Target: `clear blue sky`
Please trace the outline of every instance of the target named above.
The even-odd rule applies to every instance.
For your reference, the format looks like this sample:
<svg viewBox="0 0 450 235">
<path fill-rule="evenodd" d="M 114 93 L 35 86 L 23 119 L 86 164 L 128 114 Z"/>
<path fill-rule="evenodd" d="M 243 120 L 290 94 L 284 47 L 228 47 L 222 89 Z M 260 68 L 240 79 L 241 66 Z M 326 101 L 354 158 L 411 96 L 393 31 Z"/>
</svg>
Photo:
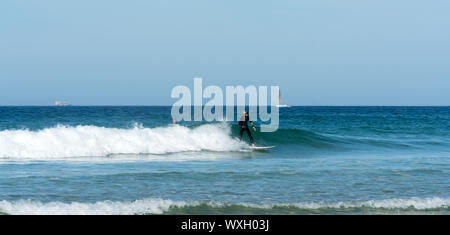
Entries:
<svg viewBox="0 0 450 235">
<path fill-rule="evenodd" d="M 306 1 L 260 0 L 256 1 L 228 0 L 181 0 L 177 1 L 165 0 L 94 0 L 63 1 L 59 0 L 1 0 L 0 5 L 0 105 L 51 105 L 56 100 L 66 100 L 78 105 L 169 105 L 175 102 L 170 96 L 171 88 L 177 85 L 193 86 L 193 77 L 203 77 L 205 85 L 280 85 L 285 102 L 294 105 L 450 105 L 450 1 L 384 0 L 371 1 L 361 0 L 314 0 Z"/>
</svg>

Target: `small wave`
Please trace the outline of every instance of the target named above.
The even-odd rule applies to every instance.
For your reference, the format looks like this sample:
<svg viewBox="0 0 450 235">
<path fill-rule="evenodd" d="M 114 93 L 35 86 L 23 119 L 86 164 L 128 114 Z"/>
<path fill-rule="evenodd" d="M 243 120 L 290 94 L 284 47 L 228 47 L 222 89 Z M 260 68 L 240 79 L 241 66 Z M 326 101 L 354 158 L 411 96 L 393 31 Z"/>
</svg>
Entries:
<svg viewBox="0 0 450 235">
<path fill-rule="evenodd" d="M 264 133 L 260 132 L 256 133 L 254 137 L 257 143 L 264 143 L 268 145 L 290 145 L 300 149 L 330 150 L 334 151 L 347 150 L 366 150 L 370 148 L 381 148 L 398 150 L 399 149 L 429 149 L 429 146 L 435 147 L 448 147 L 448 141 L 436 139 L 432 141 L 428 140 L 422 140 L 403 138 L 400 136 L 355 136 L 321 133 L 312 131 L 297 129 L 279 129 L 275 132 L 271 133 Z M 233 131 L 236 136 L 238 132 L 238 128 L 234 128 Z"/>
<path fill-rule="evenodd" d="M 391 210 L 400 213 L 407 210 L 411 211 L 415 211 L 419 213 L 431 210 L 444 210 L 447 214 L 450 207 L 450 198 L 441 198 L 436 197 L 428 198 L 391 199 L 367 201 L 327 203 L 325 202 L 283 203 L 256 204 L 252 203 L 239 203 L 187 201 L 177 201 L 151 198 L 139 200 L 123 202 L 106 201 L 91 203 L 71 202 L 73 203 L 53 202 L 44 203 L 39 201 L 26 200 L 12 201 L 0 201 L 0 213 L 9 214 L 33 214 L 56 215 L 99 215 L 146 214 L 236 214 L 241 213 L 256 214 L 271 213 L 276 214 L 295 213 L 299 214 L 314 213 L 344 213 L 349 210 L 353 210 L 359 213 L 387 213 Z"/>
<path fill-rule="evenodd" d="M 57 126 L 36 131 L 24 130 L 8 130 L 0 131 L 0 158 L 13 159 L 48 159 L 78 157 L 103 156 L 118 154 L 162 154 L 195 151 L 215 151 L 219 152 L 230 151 L 238 151 L 246 147 L 246 144 L 231 136 L 231 128 L 225 123 L 217 124 L 206 124 L 192 128 L 178 125 L 171 125 L 166 127 L 146 128 L 138 125 L 129 129 L 109 128 L 94 126 Z"/>
</svg>

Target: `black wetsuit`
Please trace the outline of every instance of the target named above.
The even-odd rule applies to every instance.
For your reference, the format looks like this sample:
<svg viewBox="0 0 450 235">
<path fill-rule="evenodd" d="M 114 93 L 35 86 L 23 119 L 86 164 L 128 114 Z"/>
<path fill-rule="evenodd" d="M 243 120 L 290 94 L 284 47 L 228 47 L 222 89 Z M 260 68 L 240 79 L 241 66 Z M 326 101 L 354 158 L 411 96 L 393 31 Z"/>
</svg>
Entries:
<svg viewBox="0 0 450 235">
<path fill-rule="evenodd" d="M 240 140 L 242 140 L 242 136 L 244 131 L 246 131 L 249 137 L 252 144 L 254 143 L 254 141 L 248 126 L 249 117 L 247 116 L 242 116 L 238 123 L 240 126 Z M 253 122 L 250 121 L 250 122 L 253 127 Z"/>
</svg>

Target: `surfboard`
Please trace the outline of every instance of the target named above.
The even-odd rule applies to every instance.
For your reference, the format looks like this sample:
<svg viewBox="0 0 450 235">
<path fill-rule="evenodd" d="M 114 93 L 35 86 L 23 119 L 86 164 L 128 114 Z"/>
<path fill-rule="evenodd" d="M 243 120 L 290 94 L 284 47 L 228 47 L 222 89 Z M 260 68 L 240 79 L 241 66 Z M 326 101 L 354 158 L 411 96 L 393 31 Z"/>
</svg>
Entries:
<svg viewBox="0 0 450 235">
<path fill-rule="evenodd" d="M 250 147 L 250 149 L 255 150 L 264 150 L 273 148 L 276 146 L 256 146 L 254 147 Z"/>
</svg>

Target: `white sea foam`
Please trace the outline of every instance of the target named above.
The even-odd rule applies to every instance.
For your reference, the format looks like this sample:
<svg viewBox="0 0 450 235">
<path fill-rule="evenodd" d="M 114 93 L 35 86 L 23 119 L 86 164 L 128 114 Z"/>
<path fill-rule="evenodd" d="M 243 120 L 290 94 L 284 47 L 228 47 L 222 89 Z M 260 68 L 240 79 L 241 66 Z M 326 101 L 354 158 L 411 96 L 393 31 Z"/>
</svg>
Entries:
<svg viewBox="0 0 450 235">
<path fill-rule="evenodd" d="M 450 198 L 444 198 L 434 197 L 432 198 L 421 198 L 399 199 L 372 200 L 366 201 L 346 202 L 326 203 L 322 202 L 318 203 L 301 203 L 270 205 L 273 206 L 291 206 L 304 209 L 316 209 L 337 208 L 335 209 L 344 208 L 350 209 L 353 208 L 363 208 L 386 209 L 406 209 L 410 208 L 418 210 L 434 209 L 441 208 L 450 208 Z"/>
<path fill-rule="evenodd" d="M 13 214 L 38 214 L 49 215 L 82 214 L 94 215 L 99 214 L 104 215 L 113 214 L 111 215 L 128 214 L 161 214 L 175 208 L 180 208 L 202 206 L 203 210 L 205 206 L 210 207 L 213 211 L 225 207 L 230 207 L 237 206 L 243 208 L 235 208 L 238 210 L 245 208 L 271 210 L 277 207 L 289 207 L 295 209 L 315 210 L 322 209 L 353 209 L 358 208 L 362 209 L 366 208 L 377 209 L 410 209 L 419 210 L 446 209 L 450 208 L 450 198 L 441 198 L 435 197 L 433 198 L 388 199 L 382 200 L 351 202 L 325 203 L 326 202 L 300 203 L 274 203 L 264 204 L 242 203 L 233 204 L 221 202 L 177 201 L 151 198 L 133 201 L 121 202 L 106 201 L 91 203 L 85 203 L 75 202 L 71 203 L 53 202 L 44 203 L 37 201 L 26 200 L 12 201 L 0 201 L 0 213 Z"/>
<path fill-rule="evenodd" d="M 176 201 L 159 199 L 144 199 L 142 200 L 138 200 L 131 202 L 119 202 L 107 201 L 92 203 L 81 203 L 77 202 L 69 203 L 55 202 L 43 203 L 38 201 L 22 200 L 12 202 L 6 201 L 0 201 L 0 212 L 8 214 L 42 215 L 118 215 L 141 214 L 160 214 L 168 210 L 172 207 L 182 207 L 188 205 L 188 203 Z"/>
<path fill-rule="evenodd" d="M 109 128 L 94 126 L 58 126 L 37 131 L 23 130 L 8 130 L 0 131 L 0 158 L 15 159 L 49 159 L 98 156 L 106 156 L 116 154 L 158 154 L 173 153 L 193 151 L 234 151 L 242 149 L 247 145 L 243 142 L 239 142 L 236 138 L 232 138 L 230 126 L 225 124 L 206 124 L 193 128 L 177 125 L 171 125 L 166 127 L 150 128 L 145 128 L 141 126 L 137 126 L 127 129 Z"/>
</svg>

